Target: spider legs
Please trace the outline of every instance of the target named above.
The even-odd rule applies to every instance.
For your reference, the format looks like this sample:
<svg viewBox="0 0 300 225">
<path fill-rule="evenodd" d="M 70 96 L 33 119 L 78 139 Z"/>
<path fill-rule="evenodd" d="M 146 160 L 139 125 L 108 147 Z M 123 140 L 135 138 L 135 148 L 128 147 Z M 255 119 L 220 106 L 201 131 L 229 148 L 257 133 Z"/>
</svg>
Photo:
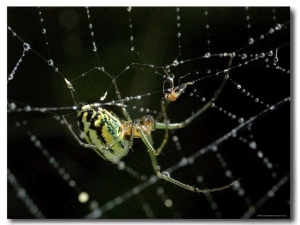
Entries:
<svg viewBox="0 0 300 225">
<path fill-rule="evenodd" d="M 142 140 L 147 147 L 152 164 L 154 170 L 157 176 L 162 179 L 172 183 L 180 187 L 193 192 L 201 193 L 219 191 L 230 187 L 233 186 L 236 181 L 234 181 L 231 183 L 227 185 L 221 187 L 210 189 L 200 189 L 183 183 L 175 179 L 171 178 L 169 173 L 167 172 L 161 172 L 160 167 L 156 159 L 156 150 L 153 148 L 151 138 L 151 134 L 148 134 L 140 130 L 140 136 Z"/>
<path fill-rule="evenodd" d="M 191 116 L 183 121 L 184 122 L 176 123 L 172 123 L 168 124 L 164 123 L 156 122 L 156 129 L 177 129 L 182 128 L 186 126 L 196 118 L 206 111 L 207 109 L 211 107 L 212 104 L 216 101 L 224 86 L 226 82 L 227 78 L 226 78 L 229 72 L 229 69 L 232 63 L 233 58 L 231 57 L 229 61 L 228 68 L 223 80 L 223 81 L 220 86 L 215 92 L 213 97 L 201 108 L 195 113 Z"/>
<path fill-rule="evenodd" d="M 100 149 L 107 149 L 107 146 L 96 146 L 82 142 L 78 136 L 76 134 L 72 128 L 72 125 L 68 123 L 68 122 L 64 115 L 62 115 L 63 120 L 65 124 L 73 136 L 77 141 L 80 146 L 87 148 L 91 148 L 96 151 L 96 153 L 100 155 L 103 158 L 105 158 L 101 152 Z"/>
</svg>

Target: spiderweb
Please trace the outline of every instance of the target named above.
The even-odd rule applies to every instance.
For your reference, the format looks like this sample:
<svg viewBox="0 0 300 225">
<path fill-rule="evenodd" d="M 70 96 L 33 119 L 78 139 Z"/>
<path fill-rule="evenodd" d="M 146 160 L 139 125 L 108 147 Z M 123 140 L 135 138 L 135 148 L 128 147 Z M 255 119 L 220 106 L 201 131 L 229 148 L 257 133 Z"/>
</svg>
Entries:
<svg viewBox="0 0 300 225">
<path fill-rule="evenodd" d="M 286 7 L 242 8 L 195 8 L 189 7 L 141 8 L 26 8 L 8 7 L 8 208 L 8 218 L 159 218 L 195 218 L 199 219 L 226 218 L 290 219 L 290 64 L 290 29 L 290 9 Z M 81 147 L 64 124 L 61 116 L 64 115 L 79 135 L 76 125 L 76 107 L 64 78 L 71 82 L 80 101 L 90 103 L 99 102 L 123 118 L 120 104 L 125 106 L 132 120 L 148 114 L 163 122 L 161 115 L 161 99 L 172 90 L 167 79 L 170 75 L 174 77 L 174 86 L 192 82 L 177 99 L 167 105 L 167 116 L 171 123 L 183 121 L 202 107 L 212 98 L 225 78 L 226 83 L 217 99 L 210 108 L 185 128 L 170 131 L 168 141 L 161 155 L 157 157 L 160 167 L 176 179 L 202 189 L 220 187 L 238 180 L 233 187 L 218 192 L 199 194 L 187 191 L 157 178 L 152 168 L 146 146 L 137 138 L 129 154 L 117 165 L 108 162 L 97 156 L 93 150 Z M 153 131 L 154 146 L 158 147 L 164 136 L 164 130 Z M 113 83 L 115 79 L 121 95 L 121 101 L 117 96 Z M 230 57 L 234 60 L 229 67 Z"/>
</svg>

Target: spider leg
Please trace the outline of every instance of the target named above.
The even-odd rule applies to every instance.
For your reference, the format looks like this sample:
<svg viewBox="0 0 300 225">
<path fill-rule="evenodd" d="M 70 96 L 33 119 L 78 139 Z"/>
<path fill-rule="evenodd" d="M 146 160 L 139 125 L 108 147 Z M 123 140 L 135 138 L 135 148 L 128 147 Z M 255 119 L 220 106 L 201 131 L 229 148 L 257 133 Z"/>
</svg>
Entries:
<svg viewBox="0 0 300 225">
<path fill-rule="evenodd" d="M 62 115 L 63 120 L 69 130 L 74 137 L 76 139 L 80 146 L 87 148 L 91 148 L 97 152 L 101 157 L 105 158 L 99 149 L 107 149 L 107 147 L 103 145 L 104 146 L 96 146 L 82 142 L 76 134 L 72 128 L 72 125 L 68 123 L 68 122 L 64 115 Z"/>
<path fill-rule="evenodd" d="M 168 126 L 169 122 L 168 117 L 167 119 L 166 107 L 166 103 L 163 99 L 161 103 L 161 112 L 163 116 L 165 123 L 163 124 L 166 124 L 165 133 L 164 137 L 162 142 L 155 152 L 155 156 L 158 156 L 162 151 L 162 150 L 166 144 L 168 140 L 169 134 Z"/>
<path fill-rule="evenodd" d="M 233 186 L 236 181 L 234 181 L 231 183 L 227 185 L 221 187 L 209 189 L 200 189 L 183 183 L 175 179 L 171 178 L 169 173 L 167 172 L 161 172 L 160 167 L 157 162 L 156 157 L 156 150 L 153 148 L 151 134 L 148 134 L 140 130 L 140 136 L 142 140 L 147 147 L 149 153 L 153 168 L 155 172 L 158 177 L 174 184 L 184 189 L 194 192 L 201 193 L 219 191 L 230 187 Z"/>
<path fill-rule="evenodd" d="M 122 99 L 121 94 L 118 88 L 117 83 L 115 78 L 113 78 L 112 81 L 115 87 L 115 90 L 117 97 L 121 102 L 122 104 Z M 130 121 L 131 120 L 129 114 L 124 106 L 121 106 L 121 109 L 124 116 L 127 121 Z"/>
<path fill-rule="evenodd" d="M 182 128 L 186 126 L 196 118 L 199 116 L 209 108 L 210 108 L 212 104 L 216 101 L 224 86 L 227 80 L 226 75 L 228 75 L 229 71 L 229 69 L 232 63 L 233 57 L 231 57 L 229 63 L 227 71 L 224 77 L 224 79 L 218 90 L 216 90 L 213 97 L 201 108 L 194 114 L 182 122 L 178 123 L 174 123 L 168 124 L 156 122 L 155 125 L 156 129 L 166 129 L 166 127 L 169 129 L 177 129 Z"/>
</svg>

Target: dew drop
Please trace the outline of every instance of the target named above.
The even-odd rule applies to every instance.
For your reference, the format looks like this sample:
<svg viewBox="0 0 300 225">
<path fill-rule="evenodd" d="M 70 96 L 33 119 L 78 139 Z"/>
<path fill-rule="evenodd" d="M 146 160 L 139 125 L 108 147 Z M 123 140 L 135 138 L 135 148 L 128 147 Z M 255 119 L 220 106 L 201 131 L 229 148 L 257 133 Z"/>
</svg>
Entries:
<svg viewBox="0 0 300 225">
<path fill-rule="evenodd" d="M 12 102 L 12 103 L 9 104 L 9 108 L 13 110 L 16 108 L 16 104 Z"/>
<path fill-rule="evenodd" d="M 279 23 L 275 26 L 275 30 L 280 30 L 282 27 L 283 26 Z"/>
<path fill-rule="evenodd" d="M 210 54 L 212 53 L 208 52 L 206 53 L 205 54 L 205 58 L 208 58 L 212 55 Z"/>
<path fill-rule="evenodd" d="M 261 158 L 263 157 L 263 153 L 260 151 L 258 151 L 257 154 L 258 157 Z"/>
<path fill-rule="evenodd" d="M 53 66 L 54 63 L 52 59 L 50 59 L 47 61 L 49 66 Z"/>
<path fill-rule="evenodd" d="M 46 29 L 42 29 L 42 34 L 46 34 Z"/>
<path fill-rule="evenodd" d="M 248 41 L 248 42 L 250 45 L 254 43 L 254 39 L 253 38 L 249 38 Z"/>
<path fill-rule="evenodd" d="M 241 89 L 241 85 L 238 84 L 237 87 L 237 89 Z"/>
<path fill-rule="evenodd" d="M 29 106 L 25 106 L 25 108 L 24 108 L 26 112 L 30 112 L 31 111 L 31 107 Z"/>
<path fill-rule="evenodd" d="M 78 201 L 81 203 L 85 203 L 89 200 L 89 196 L 88 193 L 84 192 L 81 192 L 78 196 Z"/>
<path fill-rule="evenodd" d="M 179 31 L 177 34 L 177 38 L 180 38 L 181 37 L 181 33 Z"/>
<path fill-rule="evenodd" d="M 275 195 L 274 191 L 270 190 L 268 193 L 268 195 L 270 198 L 274 196 Z"/>
<path fill-rule="evenodd" d="M 232 174 L 230 170 L 226 170 L 225 172 L 225 176 L 228 177 L 232 177 Z"/>
<path fill-rule="evenodd" d="M 255 141 L 251 141 L 249 144 L 249 147 L 252 149 L 256 149 L 257 147 L 257 145 Z"/>
<path fill-rule="evenodd" d="M 267 56 L 272 56 L 273 55 L 273 51 L 269 51 L 267 54 L 269 55 Z"/>
<path fill-rule="evenodd" d="M 278 57 L 274 57 L 273 60 L 275 63 L 279 61 L 279 58 Z"/>
<path fill-rule="evenodd" d="M 174 135 L 172 138 L 173 142 L 178 142 L 178 136 Z"/>
<path fill-rule="evenodd" d="M 164 203 L 166 207 L 172 207 L 173 203 L 172 200 L 168 199 L 166 199 Z"/>
<path fill-rule="evenodd" d="M 23 46 L 24 50 L 26 51 L 30 50 L 31 47 L 30 46 L 28 43 L 24 43 Z"/>
<path fill-rule="evenodd" d="M 172 65 L 175 66 L 176 66 L 180 63 L 176 60 L 175 59 Z"/>
<path fill-rule="evenodd" d="M 167 177 L 170 178 L 170 173 L 166 171 L 164 171 L 163 170 L 162 175 Z"/>
</svg>

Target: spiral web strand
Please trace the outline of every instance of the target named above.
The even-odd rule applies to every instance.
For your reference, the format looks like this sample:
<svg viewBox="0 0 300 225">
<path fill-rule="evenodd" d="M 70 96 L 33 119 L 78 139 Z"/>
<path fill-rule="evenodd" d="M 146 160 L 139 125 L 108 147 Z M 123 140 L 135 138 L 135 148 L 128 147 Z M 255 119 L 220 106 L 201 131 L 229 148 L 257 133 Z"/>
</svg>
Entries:
<svg viewBox="0 0 300 225">
<path fill-rule="evenodd" d="M 8 104 L 8 218 L 82 218 L 86 219 L 147 218 L 151 219 L 172 218 L 204 219 L 225 218 L 290 219 L 290 124 L 290 109 L 289 8 L 272 7 L 258 8 L 172 8 L 43 8 L 23 8 L 9 7 L 8 12 Z M 81 148 L 69 132 L 62 116 L 66 118 L 81 139 L 76 123 L 76 102 L 98 103 L 102 107 L 113 111 L 121 118 L 137 119 L 149 113 L 161 123 L 179 123 L 191 116 L 212 99 L 223 81 L 224 86 L 209 108 L 187 126 L 181 129 L 169 130 L 168 141 L 157 159 L 163 172 L 180 181 L 202 189 L 212 189 L 224 186 L 236 181 L 231 187 L 217 192 L 193 193 L 159 179 L 153 171 L 146 147 L 141 140 L 135 139 L 129 154 L 116 164 L 105 161 L 89 149 Z M 177 87 L 182 92 L 174 102 L 166 102 L 167 119 L 162 117 L 161 99 Z M 157 130 L 152 133 L 155 147 L 159 146 L 165 134 L 165 130 Z"/>
</svg>

